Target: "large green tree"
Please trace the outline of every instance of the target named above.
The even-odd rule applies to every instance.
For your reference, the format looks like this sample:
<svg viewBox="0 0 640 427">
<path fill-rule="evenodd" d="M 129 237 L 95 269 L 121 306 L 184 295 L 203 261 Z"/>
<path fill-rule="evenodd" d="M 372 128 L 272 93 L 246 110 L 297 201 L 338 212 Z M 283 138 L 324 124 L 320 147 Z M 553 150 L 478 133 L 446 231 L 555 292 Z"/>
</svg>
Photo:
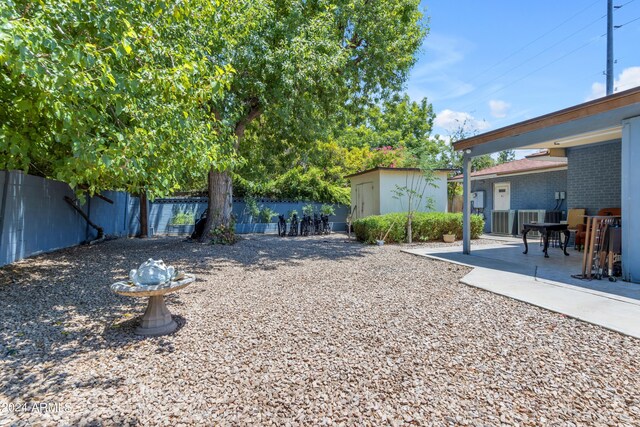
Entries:
<svg viewBox="0 0 640 427">
<path fill-rule="evenodd" d="M 458 123 L 457 127 L 450 133 L 448 143 L 444 144 L 444 148 L 440 155 L 440 166 L 451 168 L 454 174 L 462 173 L 463 169 L 463 153 L 455 150 L 453 146 L 454 143 L 473 135 L 477 134 L 478 131 L 466 121 Z M 494 166 L 497 162 L 488 154 L 484 155 L 472 157 L 470 165 L 471 172 L 473 172 Z M 449 206 L 453 203 L 454 195 L 462 195 L 462 184 L 455 182 L 448 182 L 448 190 Z"/>
<path fill-rule="evenodd" d="M 311 141 L 322 135 L 343 110 L 383 99 L 401 88 L 415 59 L 415 54 L 426 32 L 426 26 L 419 8 L 419 0 L 400 0 L 392 2 L 361 0 L 256 0 L 233 2 L 229 19 L 222 24 L 225 30 L 220 39 L 210 41 L 211 56 L 218 62 L 232 65 L 235 70 L 228 94 L 214 105 L 216 116 L 236 140 L 231 154 L 237 154 L 248 127 L 264 115 L 278 130 L 297 135 L 300 140 Z M 209 173 L 209 216 L 206 228 L 229 225 L 233 190 L 232 181 L 232 168 L 213 165 Z M 214 23 L 203 22 L 204 29 Z"/>
<path fill-rule="evenodd" d="M 290 133 L 263 116 L 252 125 L 240 145 L 239 152 L 245 162 L 234 174 L 236 194 L 247 194 L 278 198 L 315 200 L 330 203 L 348 203 L 350 196 L 346 175 L 378 166 L 415 167 L 429 160 L 433 164 L 443 147 L 440 140 L 432 138 L 431 131 L 434 115 L 430 104 L 424 99 L 419 102 L 411 101 L 407 95 L 396 94 L 380 103 L 360 108 L 357 114 L 343 111 L 343 116 L 334 123 L 323 122 L 328 132 L 324 138 L 306 141 L 307 134 Z"/>
<path fill-rule="evenodd" d="M 90 1 L 54 0 L 38 2 L 26 1 L 7 1 L 0 6 L 0 169 L 21 169 L 68 182 L 72 187 L 93 193 L 105 189 L 122 189 L 136 193 L 165 194 L 200 178 L 211 165 L 229 160 L 220 139 L 211 136 L 222 133 L 215 125 L 211 102 L 224 94 L 232 66 L 215 63 L 203 50 L 198 50 L 191 29 L 203 17 L 212 20 L 221 13 L 219 7 L 206 0 L 187 0 L 180 2 L 113 0 Z M 217 28 L 211 28 L 211 38 L 216 36 Z"/>
<path fill-rule="evenodd" d="M 497 164 L 501 164 L 509 162 L 515 160 L 515 150 L 506 150 L 499 152 L 496 162 Z"/>
</svg>

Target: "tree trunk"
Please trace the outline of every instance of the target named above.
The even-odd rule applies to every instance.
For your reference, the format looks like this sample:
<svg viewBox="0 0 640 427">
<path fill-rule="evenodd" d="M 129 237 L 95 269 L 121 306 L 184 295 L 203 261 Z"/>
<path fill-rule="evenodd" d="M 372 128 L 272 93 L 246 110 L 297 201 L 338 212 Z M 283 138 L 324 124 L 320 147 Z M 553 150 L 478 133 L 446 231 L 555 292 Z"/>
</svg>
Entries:
<svg viewBox="0 0 640 427">
<path fill-rule="evenodd" d="M 232 205 L 233 199 L 231 170 L 227 170 L 220 172 L 216 171 L 212 168 L 209 172 L 208 177 L 208 215 L 202 235 L 199 239 L 200 242 L 205 242 L 209 240 L 212 228 L 222 225 L 226 227 L 230 226 L 231 222 Z M 247 115 L 237 122 L 234 129 L 234 133 L 236 137 L 234 149 L 236 153 L 245 134 L 246 127 L 254 120 L 262 114 L 262 108 L 258 99 L 252 98 L 245 101 L 248 108 Z M 221 119 L 220 114 L 216 112 L 216 121 Z"/>
<path fill-rule="evenodd" d="M 412 216 L 411 213 L 408 217 L 407 226 L 407 243 L 411 244 L 412 242 Z"/>
<path fill-rule="evenodd" d="M 146 191 L 143 189 L 139 195 L 140 207 L 140 231 L 139 238 L 148 238 L 148 219 L 147 198 Z"/>
<path fill-rule="evenodd" d="M 205 242 L 209 240 L 211 230 L 220 226 L 230 227 L 231 223 L 232 203 L 232 179 L 229 171 L 218 172 L 213 169 L 208 172 L 208 212 L 204 230 L 199 239 L 200 242 Z"/>
</svg>

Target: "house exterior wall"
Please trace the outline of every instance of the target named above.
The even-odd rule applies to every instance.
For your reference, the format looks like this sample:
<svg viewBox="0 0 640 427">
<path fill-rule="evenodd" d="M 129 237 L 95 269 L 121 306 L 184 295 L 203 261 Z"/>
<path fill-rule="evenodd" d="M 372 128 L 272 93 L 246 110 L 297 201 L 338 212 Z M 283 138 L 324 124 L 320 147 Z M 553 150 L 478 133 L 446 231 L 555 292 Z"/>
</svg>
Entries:
<svg viewBox="0 0 640 427">
<path fill-rule="evenodd" d="M 588 215 L 595 215 L 599 209 L 610 207 L 621 207 L 621 145 L 619 140 L 610 142 L 580 147 L 567 148 L 568 167 L 567 188 L 567 207 L 572 208 L 585 208 Z"/>
<path fill-rule="evenodd" d="M 485 190 L 485 206 L 484 210 L 485 224 L 485 232 L 491 232 L 491 212 L 493 209 L 493 192 L 494 184 L 498 183 L 507 182 L 511 183 L 511 196 L 510 209 L 514 210 L 535 209 L 544 209 L 548 211 L 553 209 L 556 205 L 555 194 L 556 191 L 563 191 L 567 192 L 567 170 L 543 172 L 486 179 L 471 180 L 471 192 Z M 563 204 L 560 209 L 566 212 L 566 205 Z"/>
<path fill-rule="evenodd" d="M 405 196 L 400 199 L 394 198 L 397 187 L 406 187 L 411 188 L 413 182 L 413 187 L 421 192 L 422 188 L 427 185 L 421 205 L 417 210 L 422 212 L 429 211 L 447 212 L 447 176 L 446 172 L 438 171 L 434 171 L 433 176 L 434 180 L 433 184 L 438 187 L 433 187 L 426 183 L 422 173 L 417 171 L 406 171 L 380 170 L 380 186 L 379 196 L 380 204 L 379 213 L 384 214 L 394 212 L 402 212 L 407 210 L 408 206 L 408 196 Z M 429 197 L 433 202 L 433 209 L 428 209 Z"/>
</svg>

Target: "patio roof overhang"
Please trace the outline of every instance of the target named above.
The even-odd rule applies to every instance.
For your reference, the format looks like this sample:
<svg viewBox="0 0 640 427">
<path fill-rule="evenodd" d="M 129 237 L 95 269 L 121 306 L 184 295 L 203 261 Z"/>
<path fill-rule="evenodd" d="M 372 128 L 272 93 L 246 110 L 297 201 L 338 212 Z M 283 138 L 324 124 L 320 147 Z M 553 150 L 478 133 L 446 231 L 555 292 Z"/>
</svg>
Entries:
<svg viewBox="0 0 640 427">
<path fill-rule="evenodd" d="M 465 151 L 470 150 L 471 157 L 489 154 L 509 149 L 552 148 L 562 148 L 613 140 L 621 138 L 622 130 L 621 122 L 629 118 L 640 116 L 640 87 L 631 89 L 581 104 L 485 133 L 461 140 L 453 144 L 454 149 L 458 151 Z"/>
<path fill-rule="evenodd" d="M 631 89 L 499 129 L 459 141 L 453 144 L 454 149 L 463 152 L 463 254 L 471 254 L 470 235 L 471 198 L 470 193 L 470 165 L 473 157 L 509 149 L 538 148 L 563 148 L 616 140 L 620 142 L 621 170 L 621 198 L 622 222 L 626 235 L 636 236 L 640 234 L 640 197 L 635 186 L 640 180 L 640 168 L 636 168 L 640 162 L 640 87 Z M 622 276 L 625 281 L 640 282 L 640 239 L 622 239 Z"/>
</svg>

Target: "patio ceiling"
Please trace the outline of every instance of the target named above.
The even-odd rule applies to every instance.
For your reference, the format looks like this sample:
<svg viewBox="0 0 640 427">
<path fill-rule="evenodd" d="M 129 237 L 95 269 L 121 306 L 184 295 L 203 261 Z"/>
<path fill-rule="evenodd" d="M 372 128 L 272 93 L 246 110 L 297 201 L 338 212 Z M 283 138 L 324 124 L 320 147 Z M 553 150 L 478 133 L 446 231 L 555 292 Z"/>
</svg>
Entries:
<svg viewBox="0 0 640 427">
<path fill-rule="evenodd" d="M 551 148 L 563 148 L 620 139 L 622 130 L 621 122 L 625 119 L 640 116 L 640 86 L 632 89 L 604 97 L 532 119 L 459 141 L 453 144 L 456 150 L 471 150 L 471 156 L 476 156 L 493 153 L 508 149 Z"/>
</svg>

